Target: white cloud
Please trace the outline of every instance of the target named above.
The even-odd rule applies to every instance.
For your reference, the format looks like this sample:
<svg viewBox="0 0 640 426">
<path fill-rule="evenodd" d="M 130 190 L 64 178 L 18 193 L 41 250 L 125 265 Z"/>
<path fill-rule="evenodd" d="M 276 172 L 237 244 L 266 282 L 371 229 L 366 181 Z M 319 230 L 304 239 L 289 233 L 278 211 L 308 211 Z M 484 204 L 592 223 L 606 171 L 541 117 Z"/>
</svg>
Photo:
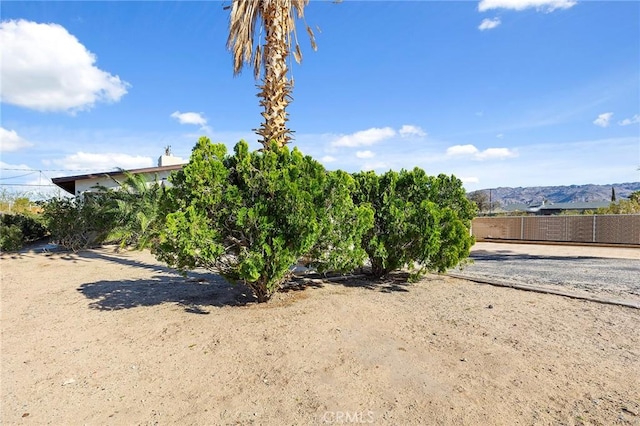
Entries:
<svg viewBox="0 0 640 426">
<path fill-rule="evenodd" d="M 96 57 L 63 27 L 57 24 L 42 24 L 24 20 L 0 22 L 0 56 L 2 57 L 0 75 L 2 82 L 0 97 L 2 102 L 40 111 L 65 111 L 72 112 L 90 109 L 97 102 L 117 102 L 126 94 L 129 84 L 120 80 L 120 78 L 100 69 L 95 66 Z"/>
<path fill-rule="evenodd" d="M 608 113 L 603 113 L 599 115 L 598 116 L 592 123 L 596 125 L 604 128 L 609 126 L 611 118 L 612 118 L 613 114 L 612 112 L 606 112 Z"/>
<path fill-rule="evenodd" d="M 424 130 L 418 126 L 410 125 L 404 125 L 400 128 L 399 133 L 401 137 L 406 137 L 415 136 L 422 137 L 426 136 L 426 132 L 424 132 Z"/>
<path fill-rule="evenodd" d="M 484 19 L 478 27 L 478 29 L 482 31 L 487 30 L 493 29 L 497 27 L 501 24 L 501 22 L 500 18 L 495 17 L 497 18 L 488 19 L 488 18 Z"/>
<path fill-rule="evenodd" d="M 337 160 L 335 157 L 328 155 L 325 156 L 321 158 L 321 162 L 325 163 L 329 163 L 334 162 Z"/>
<path fill-rule="evenodd" d="M 78 152 L 61 159 L 52 160 L 54 163 L 66 169 L 108 171 L 118 168 L 127 169 L 131 169 L 151 167 L 155 164 L 152 158 L 143 156 L 132 156 L 127 154 L 115 153 L 92 153 Z"/>
<path fill-rule="evenodd" d="M 2 161 L 0 161 L 0 168 L 4 168 L 4 169 L 8 168 L 24 170 L 33 170 L 32 168 L 24 164 L 14 164 L 6 163 Z"/>
<path fill-rule="evenodd" d="M 449 156 L 472 155 L 476 155 L 479 151 L 474 145 L 468 144 L 466 145 L 457 145 L 447 148 L 446 153 Z"/>
<path fill-rule="evenodd" d="M 370 146 L 392 137 L 396 135 L 396 131 L 389 127 L 382 128 L 372 128 L 354 133 L 349 135 L 344 135 L 338 138 L 331 143 L 331 147 L 351 147 Z"/>
<path fill-rule="evenodd" d="M 207 132 L 205 133 L 211 134 L 212 130 L 207 124 L 207 120 L 202 113 L 191 112 L 187 112 L 181 113 L 180 111 L 176 111 L 170 115 L 171 117 L 176 119 L 180 124 L 186 124 L 199 125 L 201 130 Z"/>
<path fill-rule="evenodd" d="M 633 117 L 624 119 L 618 123 L 619 125 L 624 126 L 640 123 L 640 114 L 635 114 Z"/>
<path fill-rule="evenodd" d="M 501 134 L 497 134 L 496 137 L 496 138 L 501 139 L 505 138 L 504 137 L 504 134 L 500 133 Z"/>
<path fill-rule="evenodd" d="M 356 157 L 362 159 L 367 159 L 375 157 L 375 153 L 369 150 L 364 150 L 366 151 L 360 151 L 356 152 Z"/>
<path fill-rule="evenodd" d="M 519 11 L 532 8 L 549 13 L 559 9 L 568 9 L 577 4 L 577 0 L 483 0 L 479 2 L 478 11 L 483 12 L 494 9 L 509 9 Z"/>
<path fill-rule="evenodd" d="M 469 144 L 465 145 L 457 145 L 447 148 L 446 153 L 447 156 L 473 156 L 476 160 L 499 159 L 518 157 L 517 151 L 506 148 L 489 148 L 483 151 L 478 150 L 474 145 Z"/>
<path fill-rule="evenodd" d="M 173 112 L 170 117 L 177 119 L 180 124 L 190 124 L 203 126 L 207 124 L 207 121 L 201 113 L 189 112 L 182 113 L 178 111 Z"/>
<path fill-rule="evenodd" d="M 0 127 L 0 152 L 7 152 L 16 151 L 33 145 L 31 143 L 19 136 L 15 130 L 10 130 Z"/>
<path fill-rule="evenodd" d="M 502 159 L 515 157 L 517 156 L 517 152 L 513 150 L 506 148 L 489 148 L 476 154 L 476 158 L 480 160 L 493 159 Z"/>
</svg>

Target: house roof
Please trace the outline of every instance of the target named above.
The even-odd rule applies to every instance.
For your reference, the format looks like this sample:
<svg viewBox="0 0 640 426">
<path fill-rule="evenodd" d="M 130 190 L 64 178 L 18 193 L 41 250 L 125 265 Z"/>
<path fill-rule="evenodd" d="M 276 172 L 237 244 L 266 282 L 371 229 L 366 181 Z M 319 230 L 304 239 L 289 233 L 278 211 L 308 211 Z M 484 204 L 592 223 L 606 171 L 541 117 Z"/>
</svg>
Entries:
<svg viewBox="0 0 640 426">
<path fill-rule="evenodd" d="M 540 210 L 590 210 L 600 208 L 608 207 L 612 203 L 609 201 L 593 201 L 589 202 L 581 202 L 559 203 L 555 203 L 545 204 L 540 207 Z"/>
<path fill-rule="evenodd" d="M 579 202 L 557 203 L 546 203 L 542 204 L 538 203 L 534 204 L 514 203 L 506 205 L 496 209 L 496 211 L 515 212 L 520 211 L 525 212 L 529 212 L 567 210 L 595 210 L 599 208 L 604 208 L 609 207 L 610 203 L 609 201 L 592 201 L 588 202 Z"/>
<path fill-rule="evenodd" d="M 71 194 L 76 196 L 75 192 L 76 182 L 78 181 L 94 179 L 111 176 L 120 176 L 127 172 L 133 174 L 139 174 L 143 173 L 145 174 L 156 173 L 166 171 L 180 170 L 185 164 L 174 165 L 125 170 L 120 170 L 94 173 L 79 175 L 62 177 L 52 178 L 52 182 L 57 186 Z"/>
</svg>

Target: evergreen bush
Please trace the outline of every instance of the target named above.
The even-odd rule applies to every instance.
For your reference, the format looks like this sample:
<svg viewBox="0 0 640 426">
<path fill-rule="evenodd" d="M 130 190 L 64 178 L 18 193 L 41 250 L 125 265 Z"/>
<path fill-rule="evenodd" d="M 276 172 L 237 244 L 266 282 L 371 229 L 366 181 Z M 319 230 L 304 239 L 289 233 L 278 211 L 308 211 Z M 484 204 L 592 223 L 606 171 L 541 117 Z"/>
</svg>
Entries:
<svg viewBox="0 0 640 426">
<path fill-rule="evenodd" d="M 2 241 L 1 245 L 3 251 L 15 251 L 20 249 L 25 243 L 29 243 L 43 238 L 47 235 L 47 231 L 40 217 L 32 214 L 25 213 L 23 214 L 4 214 L 0 215 L 0 230 L 2 233 Z"/>
<path fill-rule="evenodd" d="M 74 251 L 96 246 L 104 242 L 114 227 L 113 215 L 109 210 L 109 197 L 103 193 L 88 193 L 72 198 L 56 198 L 49 200 L 43 207 L 43 216 L 46 226 L 50 233 L 52 240 L 62 247 Z"/>
<path fill-rule="evenodd" d="M 259 302 L 267 301 L 288 277 L 297 261 L 305 256 L 321 270 L 350 270 L 364 259 L 364 252 L 361 248 L 361 236 L 372 223 L 372 211 L 366 206 L 355 207 L 349 195 L 355 181 L 344 172 L 327 173 L 322 165 L 308 156 L 304 156 L 296 149 L 281 148 L 274 144 L 270 150 L 250 152 L 245 141 L 236 144 L 234 156 L 228 156 L 224 145 L 211 143 L 208 138 L 201 138 L 193 150 L 189 164 L 171 176 L 172 188 L 166 192 L 163 204 L 166 220 L 154 250 L 157 257 L 171 266 L 184 271 L 198 267 L 203 267 L 217 272 L 234 282 L 242 282 L 251 288 Z"/>
<path fill-rule="evenodd" d="M 453 176 L 441 175 L 437 177 L 428 176 L 422 169 L 416 168 L 411 171 L 403 170 L 399 172 L 391 171 L 378 175 L 371 171 L 354 174 L 356 189 L 353 193 L 353 198 L 356 205 L 371 205 L 374 210 L 374 225 L 365 235 L 363 248 L 367 251 L 373 275 L 380 278 L 392 271 L 406 267 L 410 269 L 412 278 L 416 278 L 428 271 L 442 272 L 456 265 L 468 257 L 473 240 L 470 234 L 470 225 L 475 212 L 473 204 L 467 199 L 461 181 Z"/>
</svg>

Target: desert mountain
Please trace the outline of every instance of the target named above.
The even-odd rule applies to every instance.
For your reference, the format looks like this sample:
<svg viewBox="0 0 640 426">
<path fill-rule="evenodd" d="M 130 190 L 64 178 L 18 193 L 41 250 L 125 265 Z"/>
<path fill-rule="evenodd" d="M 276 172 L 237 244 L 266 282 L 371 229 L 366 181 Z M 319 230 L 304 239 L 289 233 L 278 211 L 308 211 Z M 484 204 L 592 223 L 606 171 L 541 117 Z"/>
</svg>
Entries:
<svg viewBox="0 0 640 426">
<path fill-rule="evenodd" d="M 503 206 L 519 203 L 528 204 L 540 203 L 544 201 L 555 203 L 586 202 L 599 201 L 611 201 L 612 193 L 612 187 L 615 191 L 615 195 L 617 200 L 628 198 L 629 194 L 635 191 L 640 191 L 640 182 L 633 182 L 629 183 L 621 183 L 606 185 L 597 185 L 593 184 L 581 185 L 559 186 L 531 187 L 500 187 L 496 188 L 479 190 L 473 192 L 483 192 L 487 193 L 491 192 L 492 201 L 497 202 Z"/>
</svg>

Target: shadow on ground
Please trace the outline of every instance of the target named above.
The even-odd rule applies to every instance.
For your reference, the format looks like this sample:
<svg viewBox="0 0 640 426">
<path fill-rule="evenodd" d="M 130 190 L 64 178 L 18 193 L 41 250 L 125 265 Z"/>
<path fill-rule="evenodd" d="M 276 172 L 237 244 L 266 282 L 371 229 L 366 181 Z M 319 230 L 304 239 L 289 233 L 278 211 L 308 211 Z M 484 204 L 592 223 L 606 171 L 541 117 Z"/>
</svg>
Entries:
<svg viewBox="0 0 640 426">
<path fill-rule="evenodd" d="M 150 279 L 115 281 L 100 281 L 81 285 L 78 289 L 84 296 L 94 301 L 88 306 L 100 310 L 115 310 L 146 306 L 152 306 L 167 303 L 174 303 L 184 307 L 186 312 L 203 314 L 209 313 L 203 308 L 209 307 L 242 306 L 256 301 L 248 288 L 241 285 L 233 285 L 221 277 L 211 274 L 192 274 L 188 279 L 176 274 L 159 274 Z"/>
<path fill-rule="evenodd" d="M 117 263 L 128 267 L 141 268 L 157 273 L 152 278 L 148 279 L 110 281 L 106 280 L 83 284 L 77 289 L 87 298 L 93 300 L 89 306 L 94 309 L 103 310 L 115 310 L 146 306 L 151 306 L 167 303 L 174 303 L 184 307 L 185 311 L 190 313 L 209 314 L 205 307 L 243 306 L 257 301 L 250 290 L 242 284 L 234 285 L 218 275 L 212 273 L 197 271 L 189 272 L 187 276 L 183 276 L 173 269 L 165 266 L 133 259 L 121 254 L 112 254 L 91 250 L 75 254 L 79 259 L 86 260 L 94 259 Z"/>
<path fill-rule="evenodd" d="M 208 314 L 206 307 L 243 306 L 257 302 L 251 291 L 242 284 L 233 285 L 220 276 L 213 274 L 190 273 L 186 278 L 174 273 L 161 273 L 149 279 L 109 281 L 105 280 L 82 284 L 77 290 L 93 302 L 88 305 L 93 309 L 108 311 L 158 305 L 166 303 L 174 303 L 184 308 L 187 313 Z M 373 280 L 366 278 L 348 277 L 338 280 L 333 277 L 323 280 L 316 278 L 294 278 L 283 286 L 281 292 L 303 291 L 313 288 L 321 288 L 327 285 L 342 285 L 346 287 L 357 287 L 389 293 L 394 292 L 407 292 L 408 281 L 404 274 L 396 274 L 385 279 Z"/>
<path fill-rule="evenodd" d="M 185 277 L 168 267 L 138 260 L 119 255 L 112 255 L 94 251 L 85 251 L 72 255 L 75 259 L 87 261 L 93 259 L 118 263 L 125 266 L 145 269 L 156 273 L 152 278 L 133 280 L 105 280 L 82 284 L 77 290 L 92 301 L 89 305 L 92 309 L 105 310 L 117 310 L 171 303 L 184 307 L 185 311 L 190 313 L 207 314 L 206 307 L 243 306 L 257 302 L 249 288 L 241 284 L 234 285 L 218 275 L 206 272 L 192 271 Z M 311 274 L 293 278 L 282 287 L 281 292 L 303 291 L 312 288 L 320 288 L 326 285 L 341 285 L 347 287 L 355 287 L 388 293 L 397 292 L 408 292 L 408 273 L 397 272 L 380 279 L 374 279 L 364 274 L 354 275 L 339 275 L 327 276 L 319 274 Z"/>
<path fill-rule="evenodd" d="M 596 257 L 582 256 L 533 255 L 517 253 L 507 250 L 490 251 L 478 250 L 470 254 L 471 259 L 479 261 L 497 261 L 520 260 L 551 260 L 570 261 L 594 259 L 600 259 Z"/>
<path fill-rule="evenodd" d="M 141 268 L 156 272 L 171 273 L 175 273 L 175 270 L 160 264 L 152 264 L 126 257 L 126 254 L 116 254 L 112 255 L 102 252 L 94 250 L 87 251 L 83 251 L 76 253 L 76 256 L 82 259 L 95 259 L 107 261 L 120 264 L 126 266 Z"/>
<path fill-rule="evenodd" d="M 311 274 L 295 277 L 280 290 L 284 292 L 303 290 L 310 287 L 322 287 L 325 285 L 341 285 L 346 287 L 361 288 L 388 293 L 395 292 L 407 292 L 410 285 L 409 278 L 409 274 L 405 272 L 394 272 L 384 277 L 378 279 L 366 274 L 364 269 L 361 274 L 331 275 L 315 274 Z"/>
</svg>

